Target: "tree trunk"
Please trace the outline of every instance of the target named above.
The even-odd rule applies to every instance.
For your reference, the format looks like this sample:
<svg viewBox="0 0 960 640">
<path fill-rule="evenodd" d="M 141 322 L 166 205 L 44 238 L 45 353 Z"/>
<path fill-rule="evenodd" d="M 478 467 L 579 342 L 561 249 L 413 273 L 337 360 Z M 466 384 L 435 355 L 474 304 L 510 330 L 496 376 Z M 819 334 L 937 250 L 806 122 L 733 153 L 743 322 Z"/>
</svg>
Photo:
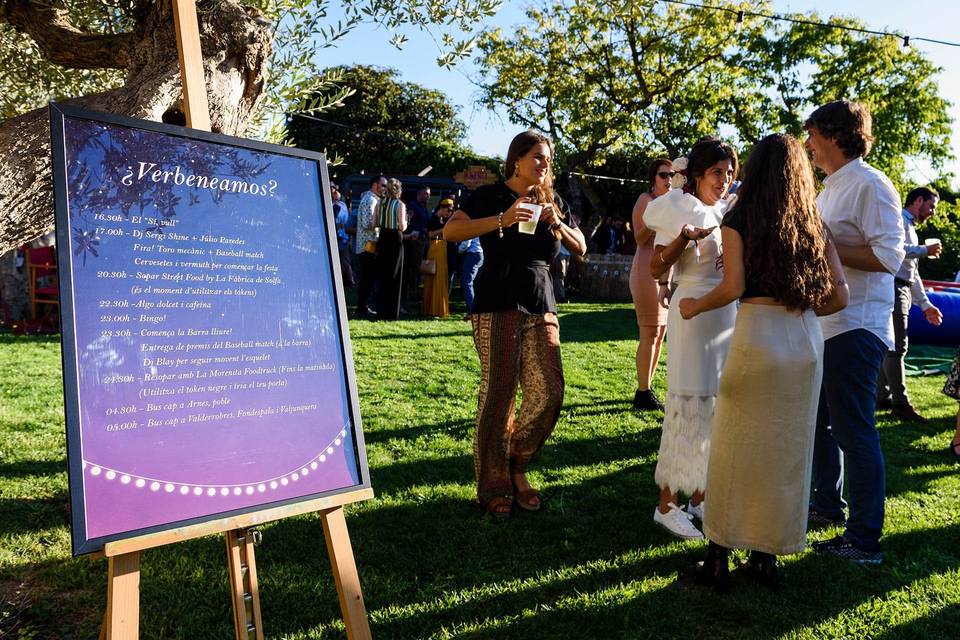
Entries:
<svg viewBox="0 0 960 640">
<path fill-rule="evenodd" d="M 237 0 L 220 0 L 214 10 L 199 12 L 199 22 L 212 131 L 241 136 L 247 129 L 263 91 L 272 45 L 270 25 L 256 10 L 242 7 Z M 109 67 L 118 60 L 128 61 L 126 84 L 114 90 L 64 102 L 87 108 L 156 121 L 182 119 L 182 91 L 170 0 L 160 0 L 152 5 L 130 37 L 127 50 L 106 60 L 103 66 Z M 48 109 L 42 108 L 0 124 L 0 253 L 40 236 L 53 228 L 53 206 Z M 60 51 L 56 61 L 67 66 L 89 67 L 89 55 L 81 60 L 79 56 L 72 62 L 70 51 Z M 41 24 L 39 28 L 24 21 L 14 24 L 39 41 L 45 38 Z M 113 45 L 122 46 L 115 36 L 111 36 Z"/>
</svg>

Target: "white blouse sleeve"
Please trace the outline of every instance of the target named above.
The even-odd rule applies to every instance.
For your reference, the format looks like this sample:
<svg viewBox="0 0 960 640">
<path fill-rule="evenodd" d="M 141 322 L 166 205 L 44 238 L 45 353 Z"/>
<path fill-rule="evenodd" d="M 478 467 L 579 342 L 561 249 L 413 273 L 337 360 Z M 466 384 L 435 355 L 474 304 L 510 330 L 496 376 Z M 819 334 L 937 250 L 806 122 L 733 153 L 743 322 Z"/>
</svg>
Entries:
<svg viewBox="0 0 960 640">
<path fill-rule="evenodd" d="M 656 233 L 656 244 L 664 246 L 668 245 L 679 236 L 684 225 L 690 223 L 694 220 L 696 205 L 698 201 L 693 197 L 679 189 L 675 189 L 655 199 L 649 203 L 643 215 L 643 221 L 645 225 Z"/>
</svg>

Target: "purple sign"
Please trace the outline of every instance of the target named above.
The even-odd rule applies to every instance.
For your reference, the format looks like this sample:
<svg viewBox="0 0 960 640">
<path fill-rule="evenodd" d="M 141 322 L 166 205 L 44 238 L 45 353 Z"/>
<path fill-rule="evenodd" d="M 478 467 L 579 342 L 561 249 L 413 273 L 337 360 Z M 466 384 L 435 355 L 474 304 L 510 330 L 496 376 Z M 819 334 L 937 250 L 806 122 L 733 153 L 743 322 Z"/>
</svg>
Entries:
<svg viewBox="0 0 960 640">
<path fill-rule="evenodd" d="M 325 162 L 319 154 L 55 106 L 51 107 L 62 306 L 64 371 L 75 554 L 98 550 L 104 542 L 368 486 L 340 277 L 332 259 L 336 251 Z"/>
</svg>

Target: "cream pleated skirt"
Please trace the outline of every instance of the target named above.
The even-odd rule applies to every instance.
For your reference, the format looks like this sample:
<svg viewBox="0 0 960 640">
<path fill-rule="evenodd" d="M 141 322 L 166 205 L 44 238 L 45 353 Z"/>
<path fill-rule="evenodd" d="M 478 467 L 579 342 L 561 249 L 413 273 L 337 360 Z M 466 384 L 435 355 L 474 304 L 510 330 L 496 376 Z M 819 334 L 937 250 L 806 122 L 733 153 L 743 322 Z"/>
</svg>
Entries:
<svg viewBox="0 0 960 640">
<path fill-rule="evenodd" d="M 814 311 L 790 312 L 785 307 L 744 303 L 740 308 L 730 350 L 720 382 L 707 472 L 704 533 L 712 541 L 728 548 L 742 548 L 778 555 L 796 553 L 804 549 L 816 417 L 822 373 L 823 337 Z"/>
</svg>

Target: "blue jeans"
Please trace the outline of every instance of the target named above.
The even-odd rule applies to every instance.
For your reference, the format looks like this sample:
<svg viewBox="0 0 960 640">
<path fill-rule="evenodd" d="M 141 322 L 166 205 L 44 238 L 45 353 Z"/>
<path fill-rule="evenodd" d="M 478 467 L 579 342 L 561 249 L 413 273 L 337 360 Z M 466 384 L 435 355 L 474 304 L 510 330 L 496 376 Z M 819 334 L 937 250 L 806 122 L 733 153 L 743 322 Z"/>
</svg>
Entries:
<svg viewBox="0 0 960 640">
<path fill-rule="evenodd" d="M 887 347 L 877 336 L 865 329 L 856 329 L 825 340 L 823 375 L 814 447 L 811 508 L 828 517 L 841 518 L 846 504 L 842 496 L 845 471 L 849 513 L 844 537 L 863 549 L 878 550 L 884 519 L 885 479 L 884 461 L 875 420 L 877 378 Z"/>
<path fill-rule="evenodd" d="M 483 254 L 478 252 L 468 252 L 461 254 L 460 275 L 460 281 L 464 296 L 468 314 L 472 311 L 474 300 L 474 281 L 483 262 Z"/>
</svg>

